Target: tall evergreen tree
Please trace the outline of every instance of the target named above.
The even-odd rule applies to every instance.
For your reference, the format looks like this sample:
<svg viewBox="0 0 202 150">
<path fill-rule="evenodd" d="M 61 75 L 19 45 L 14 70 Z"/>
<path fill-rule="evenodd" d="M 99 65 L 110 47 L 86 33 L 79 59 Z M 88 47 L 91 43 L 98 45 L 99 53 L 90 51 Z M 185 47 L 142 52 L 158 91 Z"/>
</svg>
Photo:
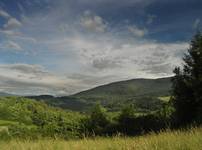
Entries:
<svg viewBox="0 0 202 150">
<path fill-rule="evenodd" d="M 175 77 L 173 77 L 173 86 L 172 95 L 173 93 L 172 99 L 174 106 L 176 110 L 175 115 L 178 125 L 186 125 L 190 123 L 197 122 L 201 122 L 202 118 L 201 116 L 202 114 L 202 35 L 201 33 L 197 33 L 192 40 L 187 54 L 185 54 L 183 59 L 184 63 L 182 69 L 178 67 L 174 69 Z"/>
</svg>

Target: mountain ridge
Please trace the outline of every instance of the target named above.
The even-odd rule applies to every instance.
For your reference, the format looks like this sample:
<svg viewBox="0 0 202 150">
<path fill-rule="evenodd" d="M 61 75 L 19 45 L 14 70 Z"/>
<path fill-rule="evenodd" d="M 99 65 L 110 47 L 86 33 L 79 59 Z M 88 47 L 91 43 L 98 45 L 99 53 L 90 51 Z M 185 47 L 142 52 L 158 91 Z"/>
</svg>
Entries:
<svg viewBox="0 0 202 150">
<path fill-rule="evenodd" d="M 154 110 L 158 108 L 162 105 L 162 101 L 158 97 L 166 97 L 170 95 L 171 83 L 171 77 L 166 78 L 148 79 L 143 78 L 126 80 L 122 81 L 114 82 L 96 87 L 88 90 L 82 91 L 72 95 L 67 96 L 63 96 L 57 97 L 49 95 L 31 96 L 27 97 L 41 101 L 53 106 L 60 107 L 64 109 L 69 109 L 77 111 L 85 111 L 97 103 L 99 103 L 110 110 L 119 110 L 126 103 L 130 104 L 134 104 L 142 110 Z"/>
</svg>

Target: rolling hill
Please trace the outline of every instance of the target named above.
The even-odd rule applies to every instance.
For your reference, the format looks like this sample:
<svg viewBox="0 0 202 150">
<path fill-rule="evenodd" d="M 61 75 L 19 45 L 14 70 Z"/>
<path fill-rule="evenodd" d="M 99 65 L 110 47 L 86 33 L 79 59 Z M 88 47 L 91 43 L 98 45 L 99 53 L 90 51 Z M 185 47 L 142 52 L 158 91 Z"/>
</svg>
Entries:
<svg viewBox="0 0 202 150">
<path fill-rule="evenodd" d="M 169 93 L 171 86 L 171 78 L 161 78 L 159 79 L 136 79 L 125 81 L 123 81 L 112 83 L 94 88 L 89 90 L 78 93 L 72 96 L 77 98 L 87 100 L 87 101 L 92 99 L 93 100 L 103 101 L 105 100 L 109 101 L 126 100 L 140 97 L 153 96 L 160 96 L 169 95 Z"/>
<path fill-rule="evenodd" d="M 170 95 L 171 83 L 171 79 L 169 76 L 168 78 L 150 79 L 136 79 L 124 81 L 116 82 L 105 85 L 99 86 L 95 88 L 72 95 L 68 96 L 60 97 L 55 97 L 47 95 L 28 97 L 42 101 L 53 106 L 61 107 L 61 108 L 74 110 L 79 111 L 84 111 L 86 110 L 96 103 L 100 103 L 111 111 L 115 111 L 120 110 L 120 107 L 125 104 L 131 104 L 129 103 L 135 104 L 138 110 L 149 110 L 149 111 L 158 109 L 164 103 L 160 97 L 167 97 Z"/>
</svg>

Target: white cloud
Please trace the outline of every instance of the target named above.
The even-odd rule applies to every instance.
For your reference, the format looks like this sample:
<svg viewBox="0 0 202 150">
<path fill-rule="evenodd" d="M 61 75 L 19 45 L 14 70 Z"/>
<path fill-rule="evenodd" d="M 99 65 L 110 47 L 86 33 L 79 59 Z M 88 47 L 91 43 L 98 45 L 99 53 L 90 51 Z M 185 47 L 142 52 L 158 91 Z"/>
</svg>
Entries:
<svg viewBox="0 0 202 150">
<path fill-rule="evenodd" d="M 15 30 L 1 30 L 0 28 L 0 33 L 1 33 L 7 37 L 9 40 L 9 38 L 13 38 L 24 41 L 29 41 L 33 43 L 36 43 L 38 41 L 36 39 L 25 35 L 22 35 L 24 34 L 20 32 Z"/>
<path fill-rule="evenodd" d="M 148 32 L 147 29 L 143 28 L 145 29 L 141 29 L 134 25 L 135 26 L 128 26 L 128 30 L 135 36 L 137 37 L 141 37 L 145 36 Z"/>
<path fill-rule="evenodd" d="M 0 32 L 2 36 L 3 35 L 6 40 L 3 41 L 9 41 L 5 43 L 4 44 L 1 40 L 1 43 L 0 48 L 3 49 L 22 50 L 21 46 L 15 42 L 11 41 L 13 40 L 13 38 L 17 37 L 21 37 L 22 33 L 20 31 L 16 30 L 22 26 L 22 23 L 18 20 L 10 15 L 10 14 L 5 11 L 0 9 L 0 17 L 2 17 L 6 19 L 6 23 L 3 24 L 2 28 L 0 28 Z"/>
<path fill-rule="evenodd" d="M 20 35 L 20 33 L 12 30 L 1 30 L 0 28 L 0 33 L 1 33 L 7 36 L 15 36 Z"/>
<path fill-rule="evenodd" d="M 17 34 L 14 32 L 16 31 L 9 30 L 0 30 L 0 33 L 10 36 Z"/>
<path fill-rule="evenodd" d="M 8 41 L 0 43 L 0 49 L 8 51 L 12 50 L 11 51 L 15 50 L 13 51 L 19 51 L 23 50 L 21 46 L 17 43 L 13 41 Z"/>
<path fill-rule="evenodd" d="M 193 29 L 198 29 L 200 23 L 200 19 L 197 18 L 194 22 L 193 25 Z"/>
<path fill-rule="evenodd" d="M 10 18 L 10 15 L 5 11 L 0 9 L 0 17 L 6 18 L 6 19 Z"/>
<path fill-rule="evenodd" d="M 48 72 L 44 71 L 44 68 L 42 66 L 38 65 L 22 64 L 9 64 L 7 65 L 0 65 L 0 68 L 3 68 L 17 71 L 17 72 L 25 74 L 30 74 L 39 76 L 44 74 L 48 74 Z"/>
<path fill-rule="evenodd" d="M 23 16 L 18 20 L 13 21 L 15 25 L 11 22 L 10 25 L 5 25 L 5 29 L 0 30 L 4 35 L 9 36 L 7 41 L 12 41 L 1 46 L 10 45 L 10 47 L 20 49 L 20 43 L 26 51 L 22 52 L 32 51 L 34 47 L 34 53 L 37 53 L 37 57 L 33 56 L 29 58 L 28 62 L 36 62 L 41 65 L 15 64 L 0 66 L 0 89 L 6 89 L 8 91 L 20 94 L 58 94 L 63 93 L 70 94 L 106 83 L 127 79 L 138 78 L 154 78 L 172 75 L 172 68 L 176 65 L 181 65 L 181 57 L 188 47 L 188 44 L 183 42 L 179 43 L 160 43 L 142 38 L 149 32 L 145 28 L 134 25 L 130 25 L 129 21 L 126 26 L 113 26 L 104 20 L 106 19 L 91 11 L 80 12 L 74 9 L 69 1 L 61 0 L 65 3 L 54 1 L 54 6 L 48 11 L 44 11 L 34 14 Z M 122 2 L 118 3 L 117 0 L 96 0 L 96 2 L 91 0 L 81 0 L 78 2 L 89 4 L 99 2 L 99 4 L 107 3 L 116 4 L 120 6 L 134 4 L 138 7 L 142 0 L 128 1 L 128 3 Z M 153 16 L 148 16 L 147 24 L 151 24 L 154 18 Z M 20 60 L 12 60 L 19 62 L 26 62 L 28 58 Z M 47 66 L 50 70 L 46 70 L 43 66 Z M 33 41 L 31 44 L 25 40 Z M 23 25 L 23 28 L 18 28 Z M 147 3 L 149 1 L 143 0 Z"/>
<path fill-rule="evenodd" d="M 5 46 L 9 49 L 20 50 L 22 50 L 21 46 L 17 43 L 12 41 L 8 41 L 7 46 Z"/>
<path fill-rule="evenodd" d="M 18 28 L 22 26 L 21 22 L 19 21 L 15 18 L 10 18 L 6 24 L 4 24 L 4 28 L 8 30 L 13 29 L 14 29 Z"/>
<path fill-rule="evenodd" d="M 10 14 L 5 11 L 0 9 L 0 17 L 2 17 L 6 19 L 6 23 L 3 24 L 3 29 L 0 28 L 0 33 L 2 33 L 7 36 L 19 36 L 20 34 L 20 32 L 15 30 L 19 28 L 22 26 L 22 23 L 18 20 L 10 15 Z"/>
<path fill-rule="evenodd" d="M 95 15 L 88 11 L 85 11 L 83 16 L 81 18 L 80 22 L 82 26 L 86 29 L 90 31 L 103 32 L 106 30 L 107 26 L 103 19 L 99 16 Z"/>
<path fill-rule="evenodd" d="M 72 88 L 74 86 L 76 82 L 74 80 L 60 77 L 53 74 L 45 70 L 42 66 L 38 65 L 20 64 L 2 64 L 4 65 L 0 65 L 0 86 L 2 90 L 12 93 L 15 93 L 24 95 L 28 95 L 45 94 L 43 93 L 50 94 L 60 94 L 61 91 L 65 91 L 65 93 L 73 93 Z M 73 88 L 74 90 L 76 87 Z"/>
<path fill-rule="evenodd" d="M 160 43 L 152 41 L 143 40 L 134 40 L 130 42 L 123 41 L 123 39 L 118 39 L 114 37 L 107 35 L 100 37 L 94 38 L 82 37 L 82 35 L 68 38 L 62 42 L 58 42 L 59 46 L 54 45 L 57 47 L 63 47 L 68 46 L 76 56 L 75 62 L 79 63 L 82 68 L 79 72 L 84 75 L 86 74 L 91 74 L 95 75 L 99 78 L 106 76 L 114 76 L 114 79 L 109 78 L 108 82 L 110 82 L 124 79 L 139 78 L 137 77 L 153 78 L 172 75 L 172 69 L 177 65 L 181 65 L 181 58 L 186 51 L 188 47 L 188 43 Z"/>
</svg>

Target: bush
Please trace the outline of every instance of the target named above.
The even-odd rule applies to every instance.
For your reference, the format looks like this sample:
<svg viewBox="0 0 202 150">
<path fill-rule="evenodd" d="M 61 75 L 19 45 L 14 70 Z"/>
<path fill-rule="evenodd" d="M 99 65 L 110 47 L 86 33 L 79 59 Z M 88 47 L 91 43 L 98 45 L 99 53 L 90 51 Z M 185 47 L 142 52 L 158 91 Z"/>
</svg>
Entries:
<svg viewBox="0 0 202 150">
<path fill-rule="evenodd" d="M 90 116 L 83 120 L 82 121 L 83 125 L 83 129 L 84 129 L 86 135 L 101 135 L 105 134 L 106 127 L 110 124 L 110 122 L 107 117 L 106 112 L 106 110 L 102 107 L 100 107 L 102 106 L 98 104 L 94 106 L 90 113 Z"/>
<path fill-rule="evenodd" d="M 8 133 L 11 139 L 12 138 L 27 139 L 32 139 L 30 140 L 38 139 L 40 136 L 40 132 L 39 132 L 37 127 L 31 127 L 21 124 L 17 125 L 12 125 L 8 127 Z"/>
</svg>

